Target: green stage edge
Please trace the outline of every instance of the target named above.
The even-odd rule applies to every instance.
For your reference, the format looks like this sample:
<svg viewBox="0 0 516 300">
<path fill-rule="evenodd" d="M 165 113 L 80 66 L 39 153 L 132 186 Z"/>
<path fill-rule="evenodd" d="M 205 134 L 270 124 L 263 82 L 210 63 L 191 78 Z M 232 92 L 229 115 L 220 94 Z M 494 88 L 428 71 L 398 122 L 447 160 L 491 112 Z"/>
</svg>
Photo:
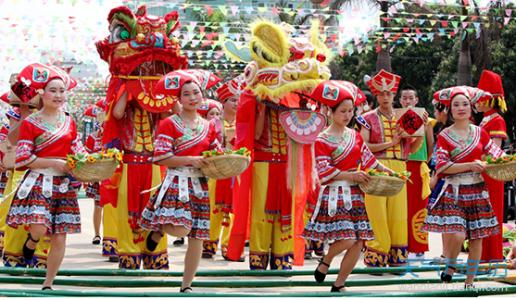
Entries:
<svg viewBox="0 0 516 300">
<path fill-rule="evenodd" d="M 191 293 L 157 292 L 141 292 L 91 291 L 54 290 L 54 291 L 27 290 L 23 291 L 17 290 L 10 290 L 0 289 L 0 296 L 21 297 L 63 297 L 67 296 L 80 297 L 471 297 L 493 295 L 500 295 L 516 293 L 516 285 L 493 290 L 444 290 L 425 292 L 385 292 L 379 293 L 357 292 L 334 293 L 326 292 L 302 292 L 296 293 L 292 292 L 286 293 Z"/>
<path fill-rule="evenodd" d="M 127 279 L 123 280 L 117 279 L 101 279 L 67 278 L 55 278 L 54 285 L 78 286 L 89 287 L 181 287 L 181 280 L 157 279 Z M 320 284 L 312 280 L 236 280 L 230 281 L 224 280 L 212 281 L 194 281 L 191 287 L 218 288 L 258 288 L 281 287 L 296 287 L 319 286 L 331 286 L 333 281 L 329 281 Z M 394 279 L 378 279 L 374 280 L 368 279 L 364 279 L 346 280 L 346 287 L 380 286 L 387 285 L 402 285 L 436 283 L 441 283 L 441 279 L 437 278 L 416 278 Z M 0 283 L 19 284 L 42 284 L 45 278 L 31 277 L 3 277 L 0 277 Z M 476 281 L 492 281 L 496 279 L 491 276 L 477 276 Z M 462 282 L 466 279 L 463 275 L 462 278 L 456 278 L 452 282 Z"/>
<path fill-rule="evenodd" d="M 58 275 L 63 276 L 119 276 L 152 277 L 183 277 L 183 272 L 163 270 L 136 270 L 114 269 L 65 269 L 59 270 Z M 232 270 L 202 271 L 196 272 L 196 277 L 230 277 L 234 276 L 247 277 L 253 277 L 274 276 L 285 277 L 313 275 L 314 270 Z M 445 266 L 437 266 L 409 267 L 371 268 L 355 268 L 351 274 L 367 274 L 390 273 L 396 273 L 400 274 L 409 273 L 429 272 L 432 271 L 436 272 L 445 269 Z M 44 269 L 34 269 L 18 268 L 0 267 L 0 274 L 44 276 L 47 271 Z M 338 269 L 331 269 L 327 272 L 330 275 L 338 274 Z M 493 265 L 493 269 L 498 267 Z"/>
</svg>

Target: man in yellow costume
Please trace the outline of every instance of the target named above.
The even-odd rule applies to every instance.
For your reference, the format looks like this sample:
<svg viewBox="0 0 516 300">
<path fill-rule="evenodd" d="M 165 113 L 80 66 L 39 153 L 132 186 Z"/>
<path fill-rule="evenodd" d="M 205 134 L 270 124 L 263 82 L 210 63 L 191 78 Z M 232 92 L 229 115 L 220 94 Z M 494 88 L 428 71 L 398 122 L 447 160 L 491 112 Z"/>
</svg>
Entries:
<svg viewBox="0 0 516 300">
<path fill-rule="evenodd" d="M 233 51 L 235 46 L 226 42 L 225 48 L 232 58 L 248 50 L 247 55 L 239 55 L 240 59 L 249 63 L 243 73 L 248 87 L 240 97 L 237 111 L 235 148 L 246 147 L 252 151 L 252 164 L 239 178 L 239 188 L 235 190 L 233 208 L 235 219 L 231 234 L 227 255 L 229 259 L 236 260 L 241 256 L 247 236 L 248 215 L 250 215 L 249 241 L 250 245 L 249 262 L 251 269 L 266 269 L 270 265 L 270 269 L 291 269 L 293 264 L 303 264 L 305 243 L 301 235 L 304 225 L 303 216 L 306 199 L 313 188 L 313 155 L 310 151 L 310 139 L 314 139 L 323 127 L 316 126 L 325 123 L 324 118 L 307 108 L 311 106 L 305 96 L 320 82 L 331 77 L 327 67 L 329 52 L 318 36 L 319 24 L 313 24 L 310 37 L 303 36 L 295 38 L 291 35 L 293 29 L 287 25 L 280 26 L 267 21 L 258 21 L 252 25 L 252 33 L 249 48 Z M 307 143 L 297 145 L 292 139 Z"/>
<path fill-rule="evenodd" d="M 402 138 L 402 132 L 397 123 L 393 109 L 393 100 L 399 86 L 400 76 L 393 74 L 382 69 L 366 83 L 375 97 L 379 107 L 362 115 L 368 126 L 362 126 L 361 134 L 370 149 L 383 165 L 398 173 L 406 170 L 406 162 L 409 154 L 416 151 L 421 144 L 421 138 Z M 365 264 L 370 267 L 401 266 L 407 262 L 408 252 L 407 229 L 407 199 L 406 186 L 404 186 L 400 193 L 394 196 L 386 197 L 366 194 L 365 201 L 367 213 L 375 235 L 375 239 L 366 243 L 366 251 L 364 257 Z"/>
<path fill-rule="evenodd" d="M 124 151 L 123 164 L 111 179 L 102 183 L 101 200 L 104 204 L 109 203 L 116 208 L 115 224 L 104 224 L 104 226 L 116 226 L 116 248 L 119 258 L 119 267 L 127 269 L 139 269 L 142 264 L 144 269 L 168 269 L 167 238 L 162 238 L 154 252 L 149 253 L 145 246 L 146 233 L 139 226 L 140 215 L 151 194 L 147 191 L 161 183 L 161 168 L 152 164 L 154 131 L 160 119 L 167 115 L 175 101 L 169 97 L 157 99 L 152 93 L 155 84 L 162 76 L 170 71 L 187 67 L 187 58 L 180 54 L 180 46 L 171 33 L 179 27 L 177 11 L 169 12 L 163 17 L 147 15 L 146 6 L 140 6 L 135 14 L 127 7 L 121 6 L 111 10 L 108 16 L 110 35 L 96 44 L 100 57 L 109 63 L 111 76 L 106 97 L 108 107 L 104 127 L 103 143 L 106 148 L 116 147 Z M 102 190 L 110 192 L 102 194 Z"/>
</svg>

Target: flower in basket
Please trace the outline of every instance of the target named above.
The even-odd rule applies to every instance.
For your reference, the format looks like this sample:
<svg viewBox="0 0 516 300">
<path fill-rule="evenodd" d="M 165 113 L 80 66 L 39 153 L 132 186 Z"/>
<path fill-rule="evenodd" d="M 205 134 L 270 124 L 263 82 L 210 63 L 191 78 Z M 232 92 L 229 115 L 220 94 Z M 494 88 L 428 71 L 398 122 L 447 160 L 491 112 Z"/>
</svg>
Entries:
<svg viewBox="0 0 516 300">
<path fill-rule="evenodd" d="M 411 176 L 411 172 L 407 171 L 398 172 L 394 172 L 391 174 L 390 174 L 387 172 L 382 172 L 375 169 L 371 169 L 366 172 L 371 176 L 388 176 L 395 177 L 399 178 L 403 180 L 410 180 L 409 177 Z"/>
<path fill-rule="evenodd" d="M 96 162 L 96 159 L 93 155 L 89 155 L 87 158 L 87 162 L 92 163 Z"/>
<path fill-rule="evenodd" d="M 516 155 L 512 155 L 508 154 L 510 155 L 505 155 L 496 159 L 489 155 L 486 158 L 487 165 L 488 164 L 500 164 L 513 161 L 516 161 Z"/>
<path fill-rule="evenodd" d="M 223 151 L 219 150 L 214 150 L 206 151 L 202 152 L 202 156 L 206 158 L 224 155 L 237 155 L 250 156 L 250 151 L 245 147 L 243 147 L 239 149 L 234 151 L 230 150 Z"/>
</svg>

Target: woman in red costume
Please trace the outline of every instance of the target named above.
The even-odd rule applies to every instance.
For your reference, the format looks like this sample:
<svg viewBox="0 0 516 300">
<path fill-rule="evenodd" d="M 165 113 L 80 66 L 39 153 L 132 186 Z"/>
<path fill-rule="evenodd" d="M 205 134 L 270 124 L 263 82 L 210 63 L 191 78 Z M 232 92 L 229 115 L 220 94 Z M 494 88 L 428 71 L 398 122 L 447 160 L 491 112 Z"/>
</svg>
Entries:
<svg viewBox="0 0 516 300">
<path fill-rule="evenodd" d="M 41 95 L 42 109 L 26 118 L 21 125 L 16 154 L 16 169 L 29 169 L 17 190 L 11 205 L 6 223 L 12 227 L 22 226 L 28 224 L 30 228 L 29 233 L 23 248 L 23 254 L 26 260 L 30 260 L 34 254 L 37 243 L 45 234 L 50 235 L 51 241 L 50 251 L 48 256 L 46 277 L 43 283 L 43 290 L 50 289 L 64 257 L 66 242 L 66 234 L 71 233 L 79 233 L 81 228 L 79 207 L 77 200 L 77 192 L 80 185 L 74 178 L 68 175 L 69 171 L 66 160 L 67 155 L 84 151 L 78 135 L 75 123 L 71 117 L 61 110 L 66 101 L 66 91 L 77 84 L 62 70 L 55 67 L 38 64 L 34 64 L 25 68 L 19 75 L 24 83 L 29 82 L 28 87 Z"/>
<path fill-rule="evenodd" d="M 151 231 L 146 240 L 147 247 L 150 251 L 154 250 L 164 233 L 179 237 L 188 236 L 188 248 L 185 256 L 183 281 L 179 292 L 192 292 L 191 286 L 201 257 L 203 240 L 209 240 L 210 216 L 210 209 L 207 180 L 199 168 L 207 163 L 201 154 L 205 151 L 220 148 L 214 124 L 200 117 L 197 110 L 203 98 L 201 86 L 196 77 L 185 71 L 175 71 L 166 75 L 163 80 L 165 93 L 178 98 L 182 105 L 182 111 L 178 114 L 169 117 L 160 122 L 156 135 L 155 148 L 153 162 L 168 168 L 166 176 L 158 192 L 150 200 L 142 213 L 141 226 L 146 229 Z"/>
<path fill-rule="evenodd" d="M 469 253 L 466 274 L 465 289 L 474 288 L 473 283 L 482 251 L 482 239 L 498 233 L 499 229 L 498 222 L 489 200 L 489 196 L 484 180 L 481 175 L 485 168 L 485 162 L 479 161 L 483 155 L 491 155 L 496 158 L 501 156 L 503 152 L 490 138 L 489 134 L 485 130 L 469 123 L 473 107 L 470 101 L 474 96 L 469 87 L 459 86 L 444 89 L 434 94 L 435 99 L 448 107 L 453 124 L 440 133 L 437 140 L 437 159 L 436 170 L 438 175 L 444 179 L 444 185 L 436 200 L 428 204 L 428 214 L 422 230 L 442 233 L 446 251 L 444 254 L 447 260 L 447 267 L 441 275 L 442 282 L 451 282 L 453 273 L 457 270 L 456 260 L 465 239 L 469 239 Z"/>
<path fill-rule="evenodd" d="M 382 171 L 393 172 L 379 163 L 366 145 L 357 131 L 346 127 L 354 117 L 354 103 L 357 99 L 358 89 L 353 83 L 342 81 L 327 81 L 320 84 L 314 91 L 311 97 L 331 108 L 332 124 L 320 133 L 315 143 L 315 155 L 317 171 L 321 182 L 319 196 L 312 215 L 304 230 L 304 237 L 311 240 L 322 241 L 327 241 L 331 243 L 328 252 L 321 260 L 314 273 L 317 282 L 323 282 L 332 261 L 336 256 L 346 250 L 346 253 L 340 264 L 340 269 L 336 280 L 332 287 L 330 292 L 344 292 L 345 282 L 359 258 L 365 240 L 373 240 L 374 234 L 368 219 L 364 202 L 364 193 L 359 189 L 358 184 L 369 182 L 370 176 L 363 170 L 376 168 Z"/>
<path fill-rule="evenodd" d="M 504 140 L 507 140 L 506 124 L 502 115 L 507 109 L 504 97 L 504 92 L 500 75 L 488 70 L 483 70 L 478 84 L 478 88 L 490 93 L 493 97 L 486 97 L 478 101 L 475 105 L 477 111 L 482 112 L 484 116 L 479 126 L 487 131 L 494 143 L 501 147 Z M 482 260 L 488 262 L 503 260 L 503 246 L 502 229 L 504 206 L 504 183 L 493 179 L 484 173 L 483 176 L 489 192 L 491 204 L 496 215 L 499 225 L 499 233 L 495 235 L 485 238 L 483 242 Z"/>
</svg>

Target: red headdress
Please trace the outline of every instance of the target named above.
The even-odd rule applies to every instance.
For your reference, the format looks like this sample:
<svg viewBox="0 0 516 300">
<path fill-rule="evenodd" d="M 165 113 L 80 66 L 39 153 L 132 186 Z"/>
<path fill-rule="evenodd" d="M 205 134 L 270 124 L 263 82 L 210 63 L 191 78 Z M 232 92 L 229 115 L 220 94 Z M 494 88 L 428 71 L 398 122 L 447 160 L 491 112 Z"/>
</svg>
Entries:
<svg viewBox="0 0 516 300">
<path fill-rule="evenodd" d="M 389 91 L 395 93 L 398 91 L 399 84 L 401 77 L 398 75 L 394 74 L 382 69 L 368 81 L 366 83 L 371 91 L 373 95 L 377 95 L 381 92 L 385 91 Z"/>
<path fill-rule="evenodd" d="M 246 87 L 246 84 L 243 76 L 239 75 L 225 83 L 216 90 L 217 95 L 219 102 L 220 100 L 223 104 L 225 102 L 230 98 L 234 97 L 238 99 Z"/>
<path fill-rule="evenodd" d="M 93 105 L 91 105 L 85 110 L 84 115 L 85 116 L 95 118 L 97 115 L 97 111 L 96 113 L 95 106 Z"/>
<path fill-rule="evenodd" d="M 197 111 L 202 117 L 206 118 L 209 112 L 210 111 L 215 108 L 222 112 L 223 108 L 221 103 L 215 100 L 211 99 L 206 99 L 206 100 Z"/>
<path fill-rule="evenodd" d="M 466 86 L 453 86 L 455 87 L 451 87 L 440 90 L 434 93 L 433 97 L 435 103 L 435 101 L 444 105 L 449 108 L 451 104 L 451 100 L 456 96 L 461 94 L 465 96 L 470 100 L 471 100 L 471 98 L 470 87 Z"/>
<path fill-rule="evenodd" d="M 503 87 L 502 83 L 502 79 L 500 75 L 494 72 L 487 70 L 483 70 L 478 83 L 478 88 L 490 93 L 493 97 L 481 99 L 480 102 L 482 102 L 490 100 L 488 104 L 492 108 L 497 103 L 500 108 L 501 112 L 507 111 L 507 108 L 505 100 Z"/>
<path fill-rule="evenodd" d="M 58 79 L 62 80 L 67 90 L 74 88 L 78 84 L 74 79 L 70 77 L 66 71 L 54 66 L 45 65 L 38 63 L 34 63 L 27 66 L 18 74 L 11 76 L 11 88 L 12 92 L 10 102 L 13 105 L 28 104 L 26 105 L 36 106 L 38 105 L 39 99 L 37 91 L 40 89 L 44 89 L 51 80 Z"/>
<path fill-rule="evenodd" d="M 0 99 L 6 103 L 8 103 L 9 105 L 10 101 L 9 96 L 10 92 L 7 92 L 3 93 L 0 97 Z"/>
<path fill-rule="evenodd" d="M 350 82 L 346 81 L 329 80 L 321 83 L 315 88 L 311 95 L 311 98 L 318 101 L 320 103 L 328 106 L 333 107 L 337 106 L 345 100 L 351 100 L 354 105 L 359 97 L 359 93 L 360 89 L 354 84 Z"/>
<path fill-rule="evenodd" d="M 159 98 L 161 97 L 170 96 L 177 98 L 179 98 L 183 85 L 188 82 L 192 82 L 196 84 L 201 88 L 203 88 L 197 77 L 193 73 L 186 70 L 177 70 L 169 73 L 162 77 L 156 84 L 154 90 L 154 95 Z"/>
</svg>

